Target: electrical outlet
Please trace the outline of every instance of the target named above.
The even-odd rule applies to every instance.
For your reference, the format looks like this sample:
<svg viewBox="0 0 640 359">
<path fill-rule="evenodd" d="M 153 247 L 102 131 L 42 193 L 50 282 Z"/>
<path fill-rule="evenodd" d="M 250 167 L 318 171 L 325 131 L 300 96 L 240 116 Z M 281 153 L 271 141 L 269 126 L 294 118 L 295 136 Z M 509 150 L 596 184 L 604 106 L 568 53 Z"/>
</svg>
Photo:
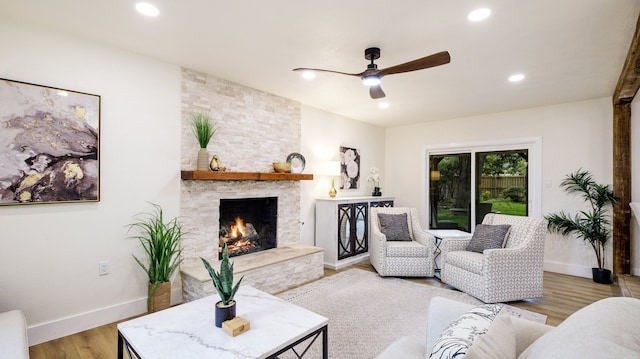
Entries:
<svg viewBox="0 0 640 359">
<path fill-rule="evenodd" d="M 98 274 L 101 276 L 108 275 L 109 273 L 109 262 L 107 261 L 102 261 L 100 262 L 99 263 L 99 267 Z"/>
</svg>

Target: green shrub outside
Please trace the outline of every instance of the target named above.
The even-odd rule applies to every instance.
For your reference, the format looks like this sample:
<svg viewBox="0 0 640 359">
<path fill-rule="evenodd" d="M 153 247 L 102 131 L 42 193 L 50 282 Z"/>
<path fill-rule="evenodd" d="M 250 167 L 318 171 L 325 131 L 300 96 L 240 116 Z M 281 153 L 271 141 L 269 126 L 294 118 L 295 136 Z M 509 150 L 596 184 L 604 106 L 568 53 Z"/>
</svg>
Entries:
<svg viewBox="0 0 640 359">
<path fill-rule="evenodd" d="M 503 190 L 502 195 L 505 199 L 509 199 L 515 202 L 522 203 L 525 201 L 525 191 L 524 187 L 518 186 L 513 186 L 511 187 L 506 188 L 508 189 Z"/>
</svg>

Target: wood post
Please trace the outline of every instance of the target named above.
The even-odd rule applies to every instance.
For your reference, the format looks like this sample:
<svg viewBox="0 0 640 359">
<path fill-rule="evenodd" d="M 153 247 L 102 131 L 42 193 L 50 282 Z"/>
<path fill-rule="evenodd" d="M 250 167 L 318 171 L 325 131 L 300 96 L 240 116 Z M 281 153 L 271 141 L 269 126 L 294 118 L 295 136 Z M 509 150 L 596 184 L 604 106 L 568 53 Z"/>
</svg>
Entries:
<svg viewBox="0 0 640 359">
<path fill-rule="evenodd" d="M 614 104 L 613 119 L 613 190 L 617 200 L 613 207 L 613 271 L 616 275 L 631 274 L 631 264 L 630 241 L 631 235 L 630 225 L 631 217 L 629 204 L 631 200 L 631 110 L 630 103 L 624 103 L 622 104 Z"/>
<path fill-rule="evenodd" d="M 640 86 L 640 15 L 636 24 L 635 33 L 629 48 L 625 62 L 612 97 L 613 105 L 613 191 L 618 200 L 613 209 L 613 271 L 615 275 L 630 274 L 631 268 L 631 256 L 630 252 L 631 240 L 630 226 L 631 217 L 629 204 L 631 199 L 631 104 Z"/>
</svg>

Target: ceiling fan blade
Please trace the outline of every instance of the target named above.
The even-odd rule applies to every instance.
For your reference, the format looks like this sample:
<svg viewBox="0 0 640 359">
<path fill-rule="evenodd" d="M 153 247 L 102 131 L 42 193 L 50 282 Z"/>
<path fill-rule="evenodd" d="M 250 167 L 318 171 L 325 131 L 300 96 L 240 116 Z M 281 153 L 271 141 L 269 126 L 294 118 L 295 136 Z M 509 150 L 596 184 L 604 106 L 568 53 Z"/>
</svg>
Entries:
<svg viewBox="0 0 640 359">
<path fill-rule="evenodd" d="M 361 77 L 364 72 L 360 73 L 349 73 L 331 70 L 322 69 L 310 68 L 296 68 L 291 71 L 311 71 L 324 72 L 340 74 L 351 76 L 354 76 Z"/>
<path fill-rule="evenodd" d="M 408 62 L 380 70 L 379 75 L 382 76 L 419 70 L 442 65 L 446 64 L 450 62 L 450 55 L 448 51 L 443 51 L 431 55 Z"/>
<path fill-rule="evenodd" d="M 372 86 L 369 88 L 370 96 L 373 99 L 383 98 L 386 96 L 380 85 L 374 85 L 376 86 Z"/>
</svg>

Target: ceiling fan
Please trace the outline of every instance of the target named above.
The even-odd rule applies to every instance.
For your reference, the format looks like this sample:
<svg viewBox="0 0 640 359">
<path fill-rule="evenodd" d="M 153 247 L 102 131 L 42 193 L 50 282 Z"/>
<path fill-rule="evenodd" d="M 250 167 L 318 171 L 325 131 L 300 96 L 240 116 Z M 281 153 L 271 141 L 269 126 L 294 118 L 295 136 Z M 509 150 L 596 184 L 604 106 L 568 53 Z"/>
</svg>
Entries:
<svg viewBox="0 0 640 359">
<path fill-rule="evenodd" d="M 446 64 L 450 62 L 450 56 L 449 52 L 445 51 L 440 52 L 411 61 L 379 70 L 373 60 L 380 58 L 380 49 L 376 47 L 372 47 L 365 50 L 365 59 L 371 61 L 366 70 L 360 73 L 349 73 L 331 70 L 311 68 L 296 68 L 292 71 L 317 71 L 334 73 L 352 76 L 360 77 L 365 85 L 369 86 L 369 92 L 372 99 L 385 98 L 385 94 L 380 85 L 382 76 L 400 73 L 415 71 L 429 68 Z"/>
</svg>

